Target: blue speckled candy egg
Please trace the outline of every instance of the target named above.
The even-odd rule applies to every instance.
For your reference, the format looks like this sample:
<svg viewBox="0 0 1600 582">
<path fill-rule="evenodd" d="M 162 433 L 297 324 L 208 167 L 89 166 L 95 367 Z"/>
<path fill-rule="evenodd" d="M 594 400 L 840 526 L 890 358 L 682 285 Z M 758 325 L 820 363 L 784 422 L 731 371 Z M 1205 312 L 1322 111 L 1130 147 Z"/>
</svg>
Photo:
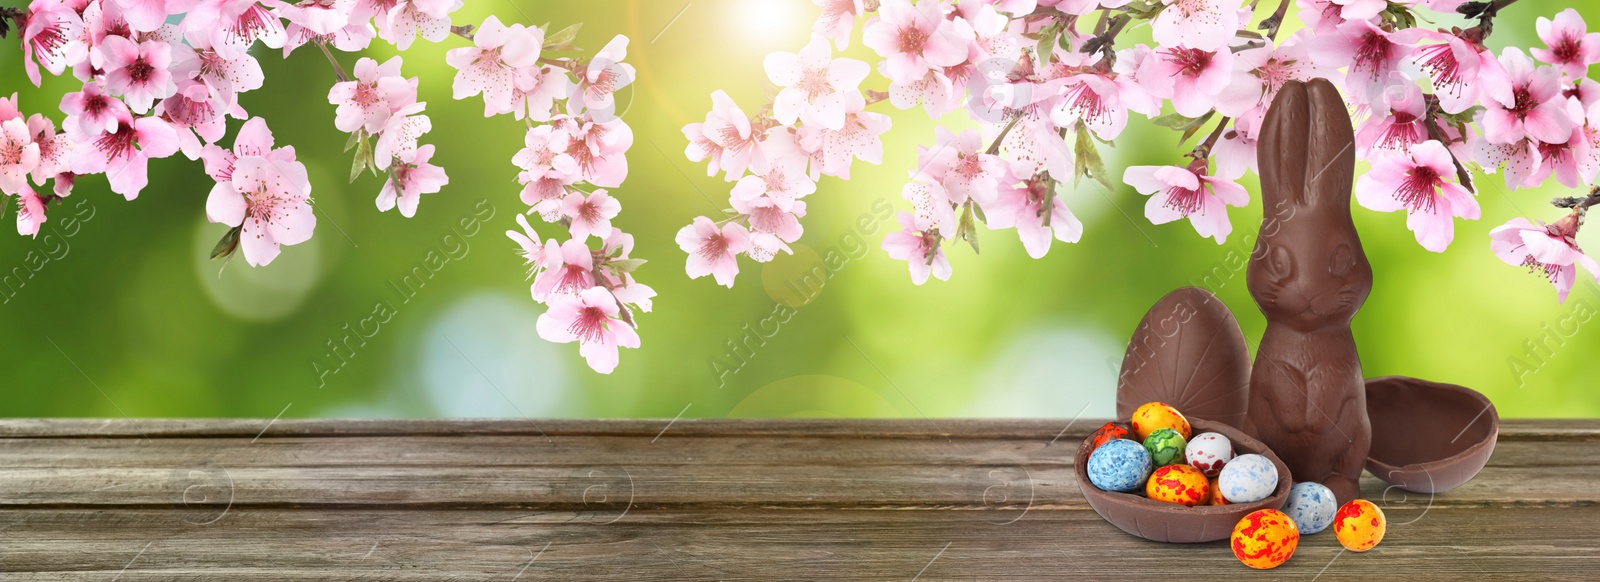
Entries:
<svg viewBox="0 0 1600 582">
<path fill-rule="evenodd" d="M 1153 463 L 1150 455 L 1140 443 L 1131 440 L 1119 439 L 1104 444 L 1092 453 L 1087 464 L 1086 471 L 1092 484 L 1101 490 L 1126 492 L 1138 490 L 1145 484 L 1153 469 Z"/>
<path fill-rule="evenodd" d="M 1270 497 L 1277 487 L 1279 477 L 1276 468 L 1270 460 L 1260 454 L 1244 454 L 1236 457 L 1225 465 L 1217 480 L 1223 495 L 1230 503 L 1248 503 L 1257 501 Z"/>
<path fill-rule="evenodd" d="M 1320 483 L 1310 482 L 1295 483 L 1289 493 L 1287 501 L 1282 510 L 1295 522 L 1302 534 L 1307 535 L 1315 534 L 1330 526 L 1337 510 L 1336 500 L 1330 489 Z"/>
</svg>

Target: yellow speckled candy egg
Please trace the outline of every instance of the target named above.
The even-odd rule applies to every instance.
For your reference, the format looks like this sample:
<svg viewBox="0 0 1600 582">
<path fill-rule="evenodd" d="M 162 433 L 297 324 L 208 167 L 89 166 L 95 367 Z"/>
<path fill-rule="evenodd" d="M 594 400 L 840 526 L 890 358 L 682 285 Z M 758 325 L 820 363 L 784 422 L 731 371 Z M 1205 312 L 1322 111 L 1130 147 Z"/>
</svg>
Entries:
<svg viewBox="0 0 1600 582">
<path fill-rule="evenodd" d="M 1299 539 L 1298 528 L 1288 515 L 1276 509 L 1262 509 L 1250 513 L 1237 524 L 1231 535 L 1231 546 L 1234 554 L 1243 564 L 1256 569 L 1271 569 L 1283 564 L 1295 553 Z"/>
<path fill-rule="evenodd" d="M 1147 497 L 1153 500 L 1193 507 L 1204 503 L 1210 495 L 1208 480 L 1202 472 L 1192 466 L 1179 464 L 1163 466 L 1156 470 L 1148 480 L 1146 486 Z"/>
<path fill-rule="evenodd" d="M 1189 422 L 1178 410 L 1167 404 L 1160 402 L 1149 402 L 1136 409 L 1131 418 L 1131 423 L 1135 434 L 1141 442 L 1153 432 L 1161 428 L 1170 428 L 1177 432 L 1187 441 L 1192 435 L 1192 430 Z"/>
<path fill-rule="evenodd" d="M 1336 513 L 1333 524 L 1335 536 L 1346 549 L 1357 552 L 1364 552 L 1376 546 L 1384 537 L 1386 530 L 1386 519 L 1381 509 L 1369 501 L 1362 499 L 1357 499 L 1344 504 Z"/>
<path fill-rule="evenodd" d="M 1208 479 L 1209 491 L 1207 502 L 1204 504 L 1215 506 L 1226 505 L 1230 504 L 1222 494 L 1216 477 L 1212 477 Z"/>
</svg>

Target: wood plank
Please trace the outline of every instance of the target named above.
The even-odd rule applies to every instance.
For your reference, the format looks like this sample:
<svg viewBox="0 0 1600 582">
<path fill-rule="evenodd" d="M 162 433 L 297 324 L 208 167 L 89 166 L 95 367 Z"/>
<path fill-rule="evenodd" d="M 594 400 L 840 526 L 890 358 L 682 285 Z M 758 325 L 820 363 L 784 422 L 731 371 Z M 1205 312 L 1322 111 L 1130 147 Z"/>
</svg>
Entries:
<svg viewBox="0 0 1600 582">
<path fill-rule="evenodd" d="M 1259 574 L 1236 562 L 1224 542 L 1191 545 L 1159 544 L 1127 536 L 1084 510 L 1031 511 L 1020 516 L 998 511 L 636 511 L 622 517 L 555 511 L 235 509 L 214 522 L 198 526 L 172 510 L 12 510 L 0 512 L 0 563 L 10 579 L 168 580 L 173 579 L 279 580 L 286 579 L 436 580 L 451 579 L 913 579 L 1013 579 L 1128 578 L 1235 579 Z M 1305 538 L 1293 559 L 1269 575 L 1274 578 L 1370 579 L 1401 574 L 1413 579 L 1526 578 L 1531 575 L 1590 577 L 1600 555 L 1600 543 L 1593 534 L 1600 508 L 1584 507 L 1559 512 L 1534 508 L 1436 509 L 1415 520 L 1394 520 L 1383 544 L 1365 554 L 1343 552 L 1329 532 Z"/>
<path fill-rule="evenodd" d="M 956 435 L 969 439 L 1006 438 L 1037 440 L 1057 437 L 1083 439 L 1106 419 L 718 419 L 681 418 L 677 420 L 535 419 L 454 420 L 440 419 L 167 419 L 66 419 L 0 419 L 0 438 L 119 437 L 134 438 L 220 436 L 383 436 L 428 434 L 446 436 L 486 434 L 521 435 L 575 435 L 655 436 L 666 429 L 675 436 L 724 437 L 818 437 L 948 439 Z M 1501 440 L 1600 440 L 1600 423 L 1581 419 L 1502 419 Z"/>
</svg>

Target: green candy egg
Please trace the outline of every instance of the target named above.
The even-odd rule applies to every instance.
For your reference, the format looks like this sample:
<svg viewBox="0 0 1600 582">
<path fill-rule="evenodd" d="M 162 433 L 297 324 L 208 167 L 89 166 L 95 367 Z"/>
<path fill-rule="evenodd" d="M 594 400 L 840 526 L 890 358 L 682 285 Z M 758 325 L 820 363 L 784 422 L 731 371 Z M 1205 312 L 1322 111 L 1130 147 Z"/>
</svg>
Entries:
<svg viewBox="0 0 1600 582">
<path fill-rule="evenodd" d="M 1162 428 L 1154 431 L 1144 440 L 1143 446 L 1150 454 L 1155 467 L 1184 463 L 1185 457 L 1186 441 L 1181 434 L 1170 428 Z"/>
</svg>

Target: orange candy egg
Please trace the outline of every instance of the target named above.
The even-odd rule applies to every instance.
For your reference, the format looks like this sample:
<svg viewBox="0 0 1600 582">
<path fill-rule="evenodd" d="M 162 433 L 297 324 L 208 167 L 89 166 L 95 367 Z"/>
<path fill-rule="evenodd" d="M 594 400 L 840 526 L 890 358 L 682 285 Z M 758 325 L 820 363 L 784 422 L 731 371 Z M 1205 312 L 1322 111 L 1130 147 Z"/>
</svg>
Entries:
<svg viewBox="0 0 1600 582">
<path fill-rule="evenodd" d="M 1299 539 L 1298 528 L 1289 516 L 1277 509 L 1262 509 L 1249 514 L 1236 525 L 1231 536 L 1231 546 L 1234 554 L 1243 564 L 1256 569 L 1271 569 L 1283 564 L 1295 553 Z"/>
<path fill-rule="evenodd" d="M 1333 523 L 1333 530 L 1338 541 L 1349 551 L 1364 552 L 1376 546 L 1384 537 L 1386 530 L 1386 519 L 1381 509 L 1369 501 L 1357 498 L 1345 504 L 1336 512 Z"/>
<path fill-rule="evenodd" d="M 1209 497 L 1211 488 L 1207 479 L 1201 471 L 1189 465 L 1167 465 L 1157 469 L 1148 480 L 1146 484 L 1146 491 L 1148 499 L 1192 507 L 1203 504 Z"/>
<path fill-rule="evenodd" d="M 1205 505 L 1219 506 L 1220 505 L 1226 505 L 1230 504 L 1222 494 L 1216 477 L 1212 477 L 1208 479 L 1209 489 L 1209 494 Z"/>
<path fill-rule="evenodd" d="M 1131 424 L 1136 435 L 1141 442 L 1157 429 L 1164 428 L 1170 428 L 1177 432 L 1187 441 L 1192 435 L 1192 429 L 1190 424 L 1184 416 L 1175 408 L 1162 402 L 1149 402 L 1136 409 L 1131 418 Z"/>
</svg>

